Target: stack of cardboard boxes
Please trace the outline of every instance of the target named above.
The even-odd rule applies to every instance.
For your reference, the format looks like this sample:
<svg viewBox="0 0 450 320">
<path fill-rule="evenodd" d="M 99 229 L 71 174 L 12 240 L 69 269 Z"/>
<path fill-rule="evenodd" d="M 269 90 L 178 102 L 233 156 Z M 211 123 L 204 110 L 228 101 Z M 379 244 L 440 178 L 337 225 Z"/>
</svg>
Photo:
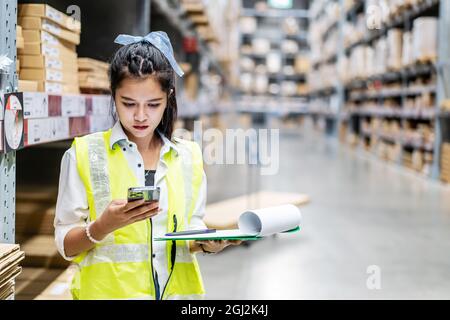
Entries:
<svg viewBox="0 0 450 320">
<path fill-rule="evenodd" d="M 443 143 L 442 145 L 441 154 L 442 152 L 441 159 L 441 180 L 445 182 L 450 183 L 450 143 Z"/>
<path fill-rule="evenodd" d="M 20 68 L 19 78 L 22 80 L 32 80 L 38 82 L 38 91 L 42 91 L 52 93 L 79 93 L 78 76 L 78 69 L 76 47 L 80 41 L 81 26 L 80 22 L 64 14 L 45 4 L 23 4 L 19 6 L 19 16 L 18 20 L 23 30 L 24 48 L 19 50 Z"/>
<path fill-rule="evenodd" d="M 24 252 L 20 250 L 19 245 L 15 244 L 0 244 L 0 300 L 12 299 L 15 291 L 14 286 L 14 279 L 21 273 L 22 269 L 19 264 L 24 258 Z"/>
<path fill-rule="evenodd" d="M 83 93 L 107 93 L 109 90 L 108 69 L 109 65 L 108 63 L 90 58 L 78 58 L 79 83 L 80 91 Z"/>
</svg>

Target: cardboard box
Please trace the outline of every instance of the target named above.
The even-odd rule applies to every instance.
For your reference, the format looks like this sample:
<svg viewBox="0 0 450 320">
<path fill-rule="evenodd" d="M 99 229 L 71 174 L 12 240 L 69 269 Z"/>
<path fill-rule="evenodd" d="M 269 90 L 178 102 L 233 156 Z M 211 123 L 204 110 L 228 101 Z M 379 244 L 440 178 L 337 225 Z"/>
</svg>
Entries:
<svg viewBox="0 0 450 320">
<path fill-rule="evenodd" d="M 54 35 L 60 39 L 62 39 L 74 44 L 77 45 L 80 43 L 80 34 L 73 32 L 63 28 L 57 24 L 45 18 L 24 16 L 19 18 L 19 23 L 22 27 L 24 29 L 40 30 L 44 30 Z"/>
<path fill-rule="evenodd" d="M 22 37 L 17 37 L 16 48 L 19 49 L 23 49 L 25 44 L 24 38 Z"/>
<path fill-rule="evenodd" d="M 38 83 L 37 81 L 25 80 L 20 80 L 19 78 L 18 83 L 18 85 L 19 91 L 24 92 L 34 92 L 38 91 Z"/>
<path fill-rule="evenodd" d="M 28 16 L 46 18 L 54 22 L 67 29 L 77 33 L 81 33 L 81 22 L 61 12 L 46 4 L 20 4 L 18 9 L 19 13 L 18 12 L 19 17 Z"/>
<path fill-rule="evenodd" d="M 58 70 L 63 70 L 67 72 L 78 72 L 77 65 L 75 64 L 73 59 L 57 58 L 41 55 L 19 55 L 20 62 L 22 68 L 48 68 Z"/>
<path fill-rule="evenodd" d="M 413 47 L 414 57 L 416 61 L 421 61 L 426 62 L 435 60 L 437 56 L 438 18 L 433 17 L 420 17 L 415 19 L 413 23 L 413 41 Z"/>
<path fill-rule="evenodd" d="M 107 72 L 109 67 L 109 64 L 105 62 L 98 60 L 90 58 L 78 58 L 78 69 L 80 70 L 101 71 Z"/>
<path fill-rule="evenodd" d="M 60 59 L 72 61 L 76 64 L 77 55 L 74 47 L 68 47 L 64 45 L 56 45 L 56 46 L 38 42 L 25 42 L 24 48 L 19 50 L 19 55 L 42 55 Z"/>
<path fill-rule="evenodd" d="M 22 27 L 19 25 L 17 25 L 16 28 L 16 40 L 17 38 L 16 44 L 16 48 L 18 49 L 23 48 L 24 44 L 24 40 L 22 32 Z"/>
<path fill-rule="evenodd" d="M 66 41 L 62 40 L 55 36 L 45 31 L 41 30 L 34 30 L 30 29 L 28 30 L 23 30 L 23 37 L 26 43 L 27 42 L 39 42 L 47 44 L 56 46 L 59 45 L 73 46 L 74 45 Z"/>
<path fill-rule="evenodd" d="M 401 29 L 390 29 L 387 34 L 388 52 L 388 61 L 387 63 L 389 68 L 393 70 L 399 70 L 402 66 L 402 57 L 403 47 L 402 49 L 403 34 Z"/>
<path fill-rule="evenodd" d="M 77 84 L 78 82 L 78 73 L 73 73 L 47 68 L 42 69 L 32 68 L 22 68 L 20 71 L 20 78 L 24 80 L 47 81 L 66 83 L 70 83 Z"/>
<path fill-rule="evenodd" d="M 309 58 L 304 56 L 299 55 L 295 58 L 295 62 L 294 67 L 296 72 L 299 73 L 306 73 L 309 71 L 310 67 L 310 62 Z"/>
<path fill-rule="evenodd" d="M 62 94 L 63 92 L 63 83 L 44 81 L 46 82 L 40 81 L 38 83 L 38 91 L 43 92 L 55 94 Z"/>
<path fill-rule="evenodd" d="M 79 92 L 79 88 L 77 84 L 73 84 L 71 85 L 63 83 L 57 82 L 45 81 L 41 81 L 39 82 L 38 83 L 38 91 L 43 92 L 45 92 L 53 94 L 62 94 L 67 93 L 78 94 Z"/>
</svg>

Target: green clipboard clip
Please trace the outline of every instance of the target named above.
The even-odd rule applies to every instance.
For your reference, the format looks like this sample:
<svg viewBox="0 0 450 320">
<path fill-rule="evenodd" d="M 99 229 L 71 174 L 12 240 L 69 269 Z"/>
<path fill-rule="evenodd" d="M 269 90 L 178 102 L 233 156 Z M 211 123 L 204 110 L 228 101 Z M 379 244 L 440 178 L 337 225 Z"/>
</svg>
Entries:
<svg viewBox="0 0 450 320">
<path fill-rule="evenodd" d="M 282 233 L 292 233 L 300 231 L 300 226 L 298 226 L 292 229 L 281 232 Z"/>
</svg>

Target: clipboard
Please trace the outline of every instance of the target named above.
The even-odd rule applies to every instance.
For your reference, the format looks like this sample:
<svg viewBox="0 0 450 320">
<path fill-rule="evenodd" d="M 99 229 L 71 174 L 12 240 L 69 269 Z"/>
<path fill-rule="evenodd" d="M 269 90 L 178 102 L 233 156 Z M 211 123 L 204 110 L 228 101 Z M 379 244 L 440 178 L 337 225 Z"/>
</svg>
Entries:
<svg viewBox="0 0 450 320">
<path fill-rule="evenodd" d="M 155 241 L 192 240 L 257 240 L 269 235 L 280 233 L 292 233 L 300 231 L 301 214 L 299 209 L 295 206 L 289 204 L 280 206 L 258 209 L 247 211 L 240 215 L 238 222 L 238 229 L 218 230 L 212 233 L 206 233 L 186 235 L 168 236 L 158 237 L 154 239 Z"/>
</svg>

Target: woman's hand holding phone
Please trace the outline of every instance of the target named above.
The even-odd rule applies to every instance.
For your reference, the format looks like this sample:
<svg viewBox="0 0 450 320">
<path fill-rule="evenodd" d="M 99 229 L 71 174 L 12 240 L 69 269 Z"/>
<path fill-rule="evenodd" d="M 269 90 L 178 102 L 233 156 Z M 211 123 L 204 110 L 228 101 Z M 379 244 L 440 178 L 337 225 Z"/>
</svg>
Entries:
<svg viewBox="0 0 450 320">
<path fill-rule="evenodd" d="M 108 234 L 114 231 L 130 224 L 150 218 L 158 214 L 163 209 L 159 209 L 159 201 L 146 202 L 142 199 L 129 202 L 126 200 L 112 200 L 101 216 L 96 220 L 95 224 L 97 225 L 95 229 L 98 234 L 96 239 L 101 240 Z"/>
</svg>

